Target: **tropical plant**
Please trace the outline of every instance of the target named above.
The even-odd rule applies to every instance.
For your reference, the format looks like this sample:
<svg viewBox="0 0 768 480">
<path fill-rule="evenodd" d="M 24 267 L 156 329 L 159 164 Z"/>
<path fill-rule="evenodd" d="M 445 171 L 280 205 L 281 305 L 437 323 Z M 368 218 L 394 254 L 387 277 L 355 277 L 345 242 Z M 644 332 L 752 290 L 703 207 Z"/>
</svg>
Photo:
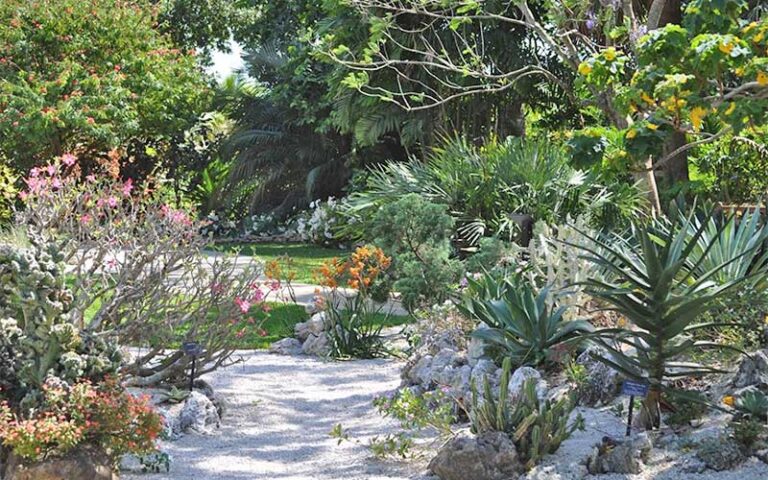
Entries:
<svg viewBox="0 0 768 480">
<path fill-rule="evenodd" d="M 506 279 L 502 284 L 504 288 L 495 288 L 496 292 L 488 289 L 486 280 L 484 289 L 488 293 L 497 293 L 501 295 L 490 298 L 483 298 L 470 293 L 460 307 L 464 314 L 485 324 L 490 328 L 477 330 L 471 335 L 499 348 L 502 356 L 511 359 L 515 366 L 526 365 L 537 366 L 557 359 L 569 345 L 574 345 L 580 336 L 593 330 L 591 324 L 583 320 L 565 320 L 563 314 L 567 307 L 552 308 L 549 306 L 548 291 L 546 287 L 537 293 L 533 287 L 525 281 L 517 283 Z M 471 285 L 480 285 L 477 280 L 469 280 Z"/>
<path fill-rule="evenodd" d="M 527 470 L 534 467 L 544 455 L 554 453 L 565 440 L 577 429 L 583 429 L 583 419 L 580 414 L 569 426 L 570 415 L 576 404 L 575 398 L 572 394 L 555 401 L 548 399 L 543 401 L 537 396 L 535 379 L 527 379 L 523 384 L 519 397 L 510 398 L 508 389 L 512 363 L 508 357 L 503 363 L 498 396 L 495 400 L 489 379 L 485 378 L 483 384 L 483 396 L 479 396 L 478 387 L 472 383 L 472 407 L 470 415 L 473 432 L 478 433 L 490 431 L 505 432 L 512 439 Z"/>
<path fill-rule="evenodd" d="M 624 238 L 617 235 L 604 239 L 588 236 L 591 245 L 580 246 L 586 259 L 607 274 L 602 280 L 590 278 L 584 281 L 587 293 L 605 302 L 632 324 L 632 328 L 608 328 L 597 331 L 591 338 L 607 351 L 608 355 L 595 355 L 598 359 L 633 380 L 647 382 L 650 387 L 639 420 L 644 427 L 658 426 L 660 416 L 659 403 L 668 379 L 702 375 L 722 370 L 688 362 L 688 357 L 698 349 L 726 347 L 713 342 L 697 341 L 692 338 L 697 332 L 714 325 L 696 323 L 697 319 L 720 299 L 748 280 L 764 275 L 763 271 L 717 283 L 717 275 L 741 257 L 713 260 L 705 270 L 702 265 L 716 245 L 723 231 L 735 220 L 732 216 L 702 241 L 708 228 L 707 224 L 697 224 L 693 214 L 670 223 L 662 220 L 642 224 L 634 223 L 629 234 Z M 749 255 L 752 251 L 746 250 L 741 255 Z"/>
<path fill-rule="evenodd" d="M 418 194 L 431 202 L 444 205 L 457 222 L 457 237 L 462 244 L 476 245 L 482 237 L 492 234 L 508 240 L 516 238 L 520 232 L 515 215 L 525 214 L 546 222 L 564 223 L 569 215 L 594 214 L 609 206 L 630 205 L 620 216 L 627 218 L 637 215 L 642 207 L 642 202 L 619 202 L 609 187 L 604 186 L 595 175 L 571 167 L 563 150 L 549 141 L 510 138 L 503 142 L 490 142 L 479 149 L 461 137 L 446 140 L 442 146 L 434 149 L 425 162 L 414 159 L 408 163 L 386 163 L 372 169 L 364 189 L 349 196 L 347 213 L 357 221 L 346 227 L 349 234 L 364 234 L 366 226 L 365 219 L 383 206 L 411 193 Z M 642 198 L 638 192 L 634 192 L 634 198 Z"/>
<path fill-rule="evenodd" d="M 326 312 L 328 325 L 326 331 L 330 346 L 330 355 L 335 358 L 373 358 L 380 357 L 387 353 L 381 333 L 384 322 L 373 322 L 384 307 L 375 305 L 371 295 L 376 291 L 377 285 L 391 264 L 391 260 L 381 249 L 370 246 L 363 246 L 357 248 L 346 261 L 334 259 L 322 265 L 317 274 L 322 285 L 331 289 L 329 302 L 322 302 Z M 353 294 L 338 289 L 344 283 L 353 290 Z"/>
<path fill-rule="evenodd" d="M 8 222 L 12 216 L 12 208 L 18 197 L 18 190 L 16 185 L 17 177 L 9 166 L 5 164 L 5 160 L 0 156 L 0 224 Z"/>
</svg>

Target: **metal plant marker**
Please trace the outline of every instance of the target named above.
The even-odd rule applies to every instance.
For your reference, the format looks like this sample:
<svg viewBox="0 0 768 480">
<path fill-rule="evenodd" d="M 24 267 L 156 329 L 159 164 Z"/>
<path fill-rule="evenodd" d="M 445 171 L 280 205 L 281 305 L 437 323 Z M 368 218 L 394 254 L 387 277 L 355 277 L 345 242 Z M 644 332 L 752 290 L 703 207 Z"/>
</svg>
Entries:
<svg viewBox="0 0 768 480">
<path fill-rule="evenodd" d="M 192 364 L 190 373 L 189 386 L 189 391 L 192 392 L 193 390 L 195 373 L 196 371 L 196 361 L 198 357 L 202 355 L 203 349 L 201 345 L 197 342 L 183 342 L 182 349 L 185 355 L 192 357 Z"/>
<path fill-rule="evenodd" d="M 630 436 L 634 405 L 634 400 L 636 396 L 643 398 L 648 394 L 649 386 L 647 383 L 627 380 L 622 383 L 622 395 L 629 395 L 628 415 L 627 422 L 626 436 Z"/>
</svg>

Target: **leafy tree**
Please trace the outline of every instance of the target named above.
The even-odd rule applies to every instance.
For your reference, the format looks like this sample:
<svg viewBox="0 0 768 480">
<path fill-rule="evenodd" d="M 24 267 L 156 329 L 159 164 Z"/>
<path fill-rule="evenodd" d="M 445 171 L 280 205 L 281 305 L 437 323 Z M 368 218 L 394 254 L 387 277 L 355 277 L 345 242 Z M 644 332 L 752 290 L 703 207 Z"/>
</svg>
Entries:
<svg viewBox="0 0 768 480">
<path fill-rule="evenodd" d="M 185 130 L 203 110 L 207 96 L 207 85 L 192 51 L 182 51 L 156 29 L 157 13 L 146 1 L 94 0 L 54 0 L 43 2 L 9 0 L 0 4 L 0 152 L 25 168 L 42 159 L 68 152 L 77 152 L 81 158 L 100 154 L 123 144 L 131 138 L 164 138 Z"/>
<path fill-rule="evenodd" d="M 161 30 L 168 33 L 176 45 L 186 48 L 195 48 L 207 51 L 213 48 L 221 50 L 229 50 L 229 40 L 245 41 L 250 38 L 248 26 L 257 18 L 257 11 L 250 6 L 251 2 L 247 0 L 154 0 L 159 8 L 158 22 Z"/>
</svg>

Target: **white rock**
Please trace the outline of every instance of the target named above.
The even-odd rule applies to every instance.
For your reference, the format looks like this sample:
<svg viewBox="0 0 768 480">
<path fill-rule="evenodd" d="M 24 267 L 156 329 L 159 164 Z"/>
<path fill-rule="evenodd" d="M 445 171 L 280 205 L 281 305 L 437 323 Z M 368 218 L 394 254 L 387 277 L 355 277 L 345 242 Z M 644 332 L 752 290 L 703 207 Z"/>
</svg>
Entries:
<svg viewBox="0 0 768 480">
<path fill-rule="evenodd" d="M 513 400 L 521 395 L 524 383 L 527 379 L 534 379 L 537 381 L 536 392 L 539 399 L 545 399 L 547 394 L 547 384 L 542 378 L 540 373 L 535 369 L 531 367 L 523 366 L 514 371 L 509 382 L 509 397 Z"/>
<path fill-rule="evenodd" d="M 317 336 L 321 335 L 327 328 L 327 312 L 317 312 L 306 322 L 299 323 L 294 326 L 294 332 L 297 339 L 303 343 L 312 335 Z"/>
<path fill-rule="evenodd" d="M 269 349 L 269 352 L 272 353 L 284 355 L 297 355 L 303 353 L 302 347 L 302 343 L 298 340 L 294 338 L 284 338 L 272 344 Z"/>
<path fill-rule="evenodd" d="M 212 401 L 206 396 L 200 392 L 194 391 L 189 394 L 178 417 L 178 428 L 183 432 L 187 432 L 192 431 L 197 433 L 206 434 L 211 433 L 214 428 L 218 428 L 220 424 L 220 418 L 216 407 Z"/>
<path fill-rule="evenodd" d="M 314 335 L 310 335 L 302 345 L 303 354 L 324 357 L 330 353 L 330 347 L 328 339 L 326 334 L 322 332 L 320 334 Z"/>
</svg>

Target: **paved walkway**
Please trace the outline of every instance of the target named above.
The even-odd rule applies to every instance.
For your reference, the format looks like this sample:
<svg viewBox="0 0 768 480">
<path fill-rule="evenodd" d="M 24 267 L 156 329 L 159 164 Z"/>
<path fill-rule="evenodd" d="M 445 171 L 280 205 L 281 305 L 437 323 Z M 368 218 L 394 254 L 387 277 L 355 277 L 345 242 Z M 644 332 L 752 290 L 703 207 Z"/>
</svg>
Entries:
<svg viewBox="0 0 768 480">
<path fill-rule="evenodd" d="M 381 461 L 373 457 L 367 445 L 371 438 L 395 431 L 396 424 L 378 414 L 372 405 L 373 398 L 395 389 L 400 384 L 399 371 L 403 364 L 393 360 L 363 360 L 343 362 L 324 361 L 304 356 L 284 356 L 251 351 L 243 352 L 244 362 L 221 370 L 204 377 L 229 403 L 220 431 L 210 436 L 191 434 L 164 445 L 174 460 L 169 474 L 123 474 L 120 478 L 131 480 L 391 480 L 422 479 L 423 466 L 392 461 Z M 328 434 L 338 422 L 348 431 L 350 440 L 340 444 Z"/>
</svg>

